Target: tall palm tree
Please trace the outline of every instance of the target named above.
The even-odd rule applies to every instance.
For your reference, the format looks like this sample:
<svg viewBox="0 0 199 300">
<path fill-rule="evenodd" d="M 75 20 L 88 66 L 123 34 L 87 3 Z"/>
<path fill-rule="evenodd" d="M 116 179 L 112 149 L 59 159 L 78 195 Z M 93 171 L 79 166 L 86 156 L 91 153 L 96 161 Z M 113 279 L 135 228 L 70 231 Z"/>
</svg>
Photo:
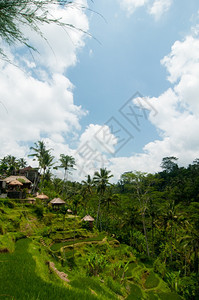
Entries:
<svg viewBox="0 0 199 300">
<path fill-rule="evenodd" d="M 97 188 L 97 191 L 99 195 L 98 208 L 97 212 L 96 225 L 97 226 L 99 220 L 100 214 L 100 210 L 101 202 L 105 192 L 106 191 L 108 186 L 110 186 L 110 184 L 109 179 L 114 176 L 111 174 L 110 176 L 110 172 L 112 171 L 105 169 L 107 168 L 100 168 L 100 172 L 96 171 L 94 174 L 93 180 Z M 101 221 L 100 223 L 100 228 L 101 226 Z"/>
<path fill-rule="evenodd" d="M 25 168 L 27 165 L 27 163 L 25 159 L 23 158 L 19 158 L 17 162 L 20 169 L 21 168 Z"/>
<path fill-rule="evenodd" d="M 91 194 L 92 192 L 93 182 L 94 184 L 93 180 L 90 175 L 87 175 L 87 179 L 86 180 L 82 180 L 82 184 L 84 185 L 84 189 L 86 194 Z"/>
<path fill-rule="evenodd" d="M 6 157 L 2 157 L 4 158 L 0 159 L 0 174 L 7 174 L 8 166 Z"/>
<path fill-rule="evenodd" d="M 45 178 L 46 171 L 49 171 L 50 167 L 54 165 L 53 159 L 54 161 L 54 157 L 55 156 L 51 155 L 50 151 L 46 151 L 43 155 L 43 156 L 40 163 L 42 168 L 43 168 L 43 175 Z"/>
<path fill-rule="evenodd" d="M 70 169 L 74 169 L 75 161 L 75 160 L 72 156 L 61 154 L 60 153 L 60 157 L 59 161 L 61 162 L 61 165 L 57 167 L 59 168 L 63 168 L 64 170 L 64 182 L 66 181 L 67 177 L 67 173 L 70 173 Z"/>
<path fill-rule="evenodd" d="M 54 164 L 53 159 L 54 161 L 54 156 L 50 154 L 52 149 L 47 149 L 45 144 L 44 141 L 39 141 L 33 144 L 35 144 L 35 147 L 29 147 L 31 148 L 29 149 L 34 151 L 34 153 L 27 156 L 32 157 L 34 157 L 34 160 L 37 159 L 41 173 L 43 172 L 42 182 L 43 182 L 45 177 L 46 171 L 50 170 L 50 167 Z M 36 178 L 33 191 L 34 190 L 35 190 L 37 185 L 39 181 L 38 178 Z M 49 179 L 49 176 L 48 177 Z"/>
<path fill-rule="evenodd" d="M 88 202 L 93 191 L 92 188 L 93 190 L 93 184 L 94 184 L 93 180 L 90 175 L 87 175 L 87 179 L 86 180 L 82 180 L 82 182 L 81 195 L 83 196 L 84 204 L 84 213 L 86 213 L 87 207 Z"/>
<path fill-rule="evenodd" d="M 8 167 L 8 171 L 9 175 L 14 174 L 16 174 L 16 170 L 18 169 L 18 164 L 17 159 L 16 157 L 11 155 L 7 155 L 6 158 L 5 157 Z"/>
<path fill-rule="evenodd" d="M 48 166 L 52 166 L 52 162 L 54 158 L 50 153 L 52 149 L 46 149 L 46 145 L 45 145 L 44 141 L 39 141 L 33 144 L 35 144 L 35 147 L 29 147 L 31 148 L 29 149 L 34 151 L 34 153 L 27 156 L 32 157 L 34 157 L 35 160 L 35 157 L 38 161 L 40 169 L 43 170 L 44 174 Z"/>
<path fill-rule="evenodd" d="M 35 147 L 31 146 L 30 149 L 31 150 L 35 151 L 33 152 L 35 153 L 27 155 L 30 157 L 33 157 L 33 160 L 36 160 L 37 158 L 39 165 L 40 169 L 41 167 L 41 165 L 40 164 L 42 160 L 42 158 L 46 150 L 46 147 L 44 142 L 43 141 L 39 141 L 34 143 L 35 145 Z"/>
</svg>

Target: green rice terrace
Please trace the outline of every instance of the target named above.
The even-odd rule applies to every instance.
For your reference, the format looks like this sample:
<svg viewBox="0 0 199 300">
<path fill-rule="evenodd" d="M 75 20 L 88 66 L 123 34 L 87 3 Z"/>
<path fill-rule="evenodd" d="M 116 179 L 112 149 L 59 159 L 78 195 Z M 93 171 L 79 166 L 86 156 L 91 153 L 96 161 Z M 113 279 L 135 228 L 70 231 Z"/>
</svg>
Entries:
<svg viewBox="0 0 199 300">
<path fill-rule="evenodd" d="M 133 248 L 127 245 L 119 243 L 113 236 L 109 236 L 106 232 L 99 232 L 95 229 L 88 229 L 81 221 L 80 217 L 50 211 L 46 206 L 45 210 L 41 205 L 20 204 L 13 200 L 1 199 L 0 202 L 0 299 L 9 300 L 58 299 L 155 299 L 176 299 L 184 299 L 176 294 L 171 292 L 167 285 L 154 271 L 152 264 L 149 262 L 145 264 L 135 256 Z"/>
</svg>

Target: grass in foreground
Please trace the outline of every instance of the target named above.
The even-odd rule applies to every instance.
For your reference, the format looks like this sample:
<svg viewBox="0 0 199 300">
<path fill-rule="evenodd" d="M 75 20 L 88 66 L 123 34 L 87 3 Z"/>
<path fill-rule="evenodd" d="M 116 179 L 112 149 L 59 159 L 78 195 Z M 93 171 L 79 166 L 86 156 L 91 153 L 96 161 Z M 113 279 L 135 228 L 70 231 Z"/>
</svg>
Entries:
<svg viewBox="0 0 199 300">
<path fill-rule="evenodd" d="M 11 253 L 0 254 L 0 299 L 31 300 L 46 300 L 56 300 L 65 299 L 69 300 L 82 299 L 88 300 L 96 299 L 96 296 L 91 294 L 89 290 L 85 291 L 75 290 L 71 288 L 67 288 L 61 281 L 59 284 L 56 278 L 55 279 L 53 274 L 49 276 L 48 280 L 44 280 L 35 272 L 36 268 L 36 264 L 32 256 L 28 251 L 29 246 L 33 246 L 30 240 L 26 239 L 20 239 L 16 244 L 16 249 L 14 253 L 10 254 Z M 48 274 L 48 268 L 46 265 L 46 274 Z"/>
</svg>

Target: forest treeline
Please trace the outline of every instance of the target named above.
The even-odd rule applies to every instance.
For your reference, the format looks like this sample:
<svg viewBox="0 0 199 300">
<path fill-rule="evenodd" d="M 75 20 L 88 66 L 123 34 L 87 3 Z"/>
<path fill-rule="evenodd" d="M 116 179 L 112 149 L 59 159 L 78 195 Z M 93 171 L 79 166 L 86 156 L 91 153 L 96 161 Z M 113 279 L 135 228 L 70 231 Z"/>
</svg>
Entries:
<svg viewBox="0 0 199 300">
<path fill-rule="evenodd" d="M 164 157 L 161 163 L 162 171 L 154 174 L 130 171 L 122 174 L 120 180 L 115 184 L 110 184 L 111 172 L 105 168 L 95 172 L 93 177 L 89 175 L 81 182 L 72 182 L 67 180 L 67 174 L 75 165 L 75 159 L 61 153 L 58 166 L 64 169 L 65 176 L 63 180 L 53 176 L 48 166 L 42 166 L 41 152 L 37 143 L 32 155 L 36 158 L 43 177 L 40 181 L 39 189 L 51 198 L 59 197 L 65 200 L 68 206 L 61 211 L 70 208 L 74 213 L 83 217 L 88 214 L 95 218 L 95 226 L 101 231 L 106 231 L 121 242 L 131 246 L 137 257 L 144 261 L 152 263 L 155 271 L 168 283 L 171 289 L 186 299 L 199 299 L 199 289 L 198 284 L 199 272 L 199 158 L 187 167 L 178 167 L 177 157 Z M 5 176 L 15 171 L 16 166 L 12 166 L 5 160 L 11 157 L 7 156 L 0 160 L 0 173 Z M 49 166 L 54 166 L 51 160 Z M 48 148 L 47 154 L 51 153 Z"/>
</svg>

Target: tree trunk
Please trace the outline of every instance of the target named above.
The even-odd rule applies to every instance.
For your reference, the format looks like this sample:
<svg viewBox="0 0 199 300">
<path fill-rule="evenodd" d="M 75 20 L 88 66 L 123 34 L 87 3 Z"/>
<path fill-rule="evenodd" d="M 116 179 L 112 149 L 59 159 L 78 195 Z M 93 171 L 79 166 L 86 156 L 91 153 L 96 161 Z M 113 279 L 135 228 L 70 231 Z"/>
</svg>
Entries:
<svg viewBox="0 0 199 300">
<path fill-rule="evenodd" d="M 97 227 L 99 219 L 100 213 L 101 197 L 100 195 L 99 197 L 98 208 L 96 222 L 96 227 Z"/>
<path fill-rule="evenodd" d="M 145 220 L 145 216 L 143 212 L 142 214 L 142 218 L 143 228 L 146 244 L 147 250 L 147 254 L 149 258 L 150 256 L 149 247 L 148 242 L 146 229 Z"/>
</svg>

